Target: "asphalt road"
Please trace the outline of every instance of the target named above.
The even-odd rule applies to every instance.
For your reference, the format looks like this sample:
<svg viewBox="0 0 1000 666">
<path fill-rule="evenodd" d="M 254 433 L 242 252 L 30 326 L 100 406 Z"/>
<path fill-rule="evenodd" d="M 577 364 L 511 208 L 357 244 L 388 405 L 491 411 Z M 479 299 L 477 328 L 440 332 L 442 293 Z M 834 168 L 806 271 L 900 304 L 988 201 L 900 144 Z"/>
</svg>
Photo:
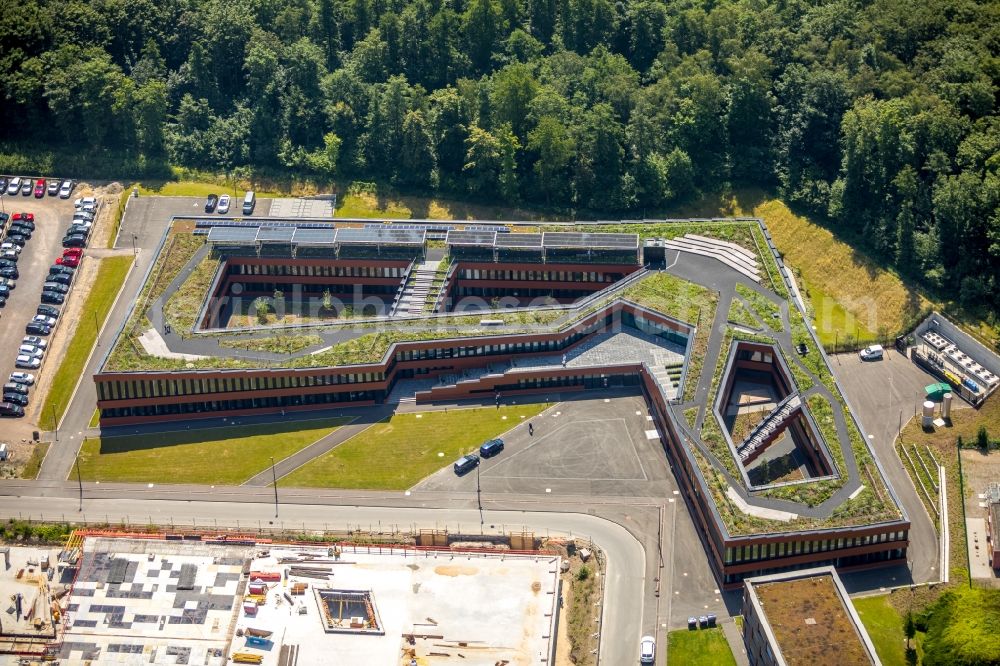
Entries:
<svg viewBox="0 0 1000 666">
<path fill-rule="evenodd" d="M 924 395 L 923 387 L 935 380 L 911 361 L 892 349 L 881 361 L 863 362 L 856 353 L 831 356 L 831 365 L 836 376 L 843 386 L 849 401 L 864 429 L 871 437 L 870 442 L 911 522 L 910 536 L 911 544 L 908 552 L 913 582 L 920 583 L 940 580 L 940 568 L 937 533 L 913 484 L 894 448 L 898 429 L 913 417 L 916 401 Z"/>
<path fill-rule="evenodd" d="M 494 533 L 516 526 L 537 534 L 584 536 L 599 544 L 607 558 L 607 572 L 604 582 L 603 634 L 610 639 L 601 641 L 601 662 L 608 664 L 632 664 L 637 662 L 639 637 L 642 633 L 642 604 L 636 601 L 643 598 L 646 566 L 644 549 L 628 530 L 611 521 L 580 513 L 552 513 L 541 511 L 522 511 L 484 510 L 482 525 L 476 508 L 411 508 L 356 506 L 333 506 L 322 504 L 282 504 L 279 509 L 280 519 L 275 519 L 275 505 L 263 500 L 270 491 L 264 491 L 258 501 L 231 501 L 218 494 L 216 501 L 201 501 L 142 498 L 143 491 L 137 489 L 126 493 L 117 489 L 110 498 L 85 499 L 83 511 L 79 511 L 76 498 L 50 497 L 43 500 L 33 497 L 8 497 L 0 506 L 0 517 L 55 521 L 69 519 L 78 522 L 109 523 L 137 523 L 141 521 L 206 529 L 217 527 L 252 528 L 257 525 L 290 530 L 344 530 L 360 528 L 390 531 L 392 527 L 448 529 L 454 531 Z M 30 493 L 32 486 L 21 487 Z M 13 489 L 5 485 L 4 493 Z"/>
</svg>

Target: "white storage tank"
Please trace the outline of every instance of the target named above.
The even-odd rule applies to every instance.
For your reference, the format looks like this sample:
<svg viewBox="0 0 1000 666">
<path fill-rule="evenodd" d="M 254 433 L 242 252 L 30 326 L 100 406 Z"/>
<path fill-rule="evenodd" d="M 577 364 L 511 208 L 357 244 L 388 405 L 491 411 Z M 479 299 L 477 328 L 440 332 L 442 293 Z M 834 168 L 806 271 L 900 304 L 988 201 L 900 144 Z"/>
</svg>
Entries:
<svg viewBox="0 0 1000 666">
<path fill-rule="evenodd" d="M 922 428 L 928 429 L 933 427 L 934 414 L 935 402 L 928 400 L 923 402 L 922 415 Z"/>
<path fill-rule="evenodd" d="M 941 415 L 943 419 L 950 419 L 950 414 L 952 406 L 953 398 L 953 393 L 949 392 L 944 394 L 943 398 L 941 411 Z"/>
</svg>

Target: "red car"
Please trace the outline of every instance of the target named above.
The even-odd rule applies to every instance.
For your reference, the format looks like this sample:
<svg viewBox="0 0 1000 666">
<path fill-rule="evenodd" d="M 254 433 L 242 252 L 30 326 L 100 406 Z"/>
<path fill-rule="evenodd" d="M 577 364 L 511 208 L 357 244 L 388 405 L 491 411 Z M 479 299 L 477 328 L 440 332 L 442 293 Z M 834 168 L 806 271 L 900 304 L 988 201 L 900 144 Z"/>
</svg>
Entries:
<svg viewBox="0 0 1000 666">
<path fill-rule="evenodd" d="M 57 258 L 55 263 L 59 265 L 69 266 L 74 268 L 78 266 L 80 262 L 81 257 L 77 255 L 70 255 L 68 256 L 62 256 Z"/>
<path fill-rule="evenodd" d="M 66 257 L 67 256 L 73 256 L 80 257 L 83 253 L 83 248 L 68 248 L 63 250 L 62 256 Z"/>
<path fill-rule="evenodd" d="M 45 196 L 46 188 L 46 183 L 45 179 L 38 179 L 35 184 L 34 193 L 35 198 L 42 198 Z"/>
<path fill-rule="evenodd" d="M 13 214 L 12 221 L 24 220 L 30 222 L 34 222 L 34 214 L 22 212 Z"/>
</svg>

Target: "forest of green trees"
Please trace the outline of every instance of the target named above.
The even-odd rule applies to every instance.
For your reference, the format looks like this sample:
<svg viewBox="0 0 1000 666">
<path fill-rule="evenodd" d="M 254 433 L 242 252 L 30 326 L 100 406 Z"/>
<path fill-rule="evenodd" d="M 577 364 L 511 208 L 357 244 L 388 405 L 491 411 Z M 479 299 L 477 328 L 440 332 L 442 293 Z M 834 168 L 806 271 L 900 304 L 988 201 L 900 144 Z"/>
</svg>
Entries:
<svg viewBox="0 0 1000 666">
<path fill-rule="evenodd" d="M 552 209 L 644 215 L 726 187 L 762 186 L 862 244 L 876 257 L 967 305 L 1000 305 L 1000 124 L 997 113 L 1000 70 L 1000 2 L 987 0 L 329 0 L 24 0 L 5 4 L 0 17 L 0 141 L 26 152 L 34 145 L 131 155 L 138 163 L 178 165 L 224 172 L 242 168 L 269 169 L 328 178 L 368 178 L 413 191 L 440 191 L 488 201 L 534 204 Z"/>
</svg>

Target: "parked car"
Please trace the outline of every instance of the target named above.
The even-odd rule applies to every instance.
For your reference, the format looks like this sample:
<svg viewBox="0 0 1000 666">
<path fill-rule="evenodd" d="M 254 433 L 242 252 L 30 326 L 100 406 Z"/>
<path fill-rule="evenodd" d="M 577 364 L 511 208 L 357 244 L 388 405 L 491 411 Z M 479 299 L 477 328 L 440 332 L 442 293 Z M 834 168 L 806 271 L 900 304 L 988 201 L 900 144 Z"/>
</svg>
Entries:
<svg viewBox="0 0 1000 666">
<path fill-rule="evenodd" d="M 59 309 L 53 306 L 49 305 L 39 305 L 36 311 L 38 316 L 39 315 L 53 319 L 52 320 L 53 324 L 58 317 L 60 313 Z"/>
<path fill-rule="evenodd" d="M 6 190 L 7 194 L 12 196 L 17 194 L 21 188 L 22 182 L 21 178 L 16 176 L 11 178 L 8 182 Z"/>
<path fill-rule="evenodd" d="M 7 298 L 3 296 L 0 296 L 0 308 L 1 308 L 5 307 L 7 300 Z"/>
<path fill-rule="evenodd" d="M 17 262 L 8 259 L 4 259 L 0 258 L 0 267 L 10 267 L 17 268 Z"/>
<path fill-rule="evenodd" d="M 7 402 L 0 402 L 0 416 L 7 417 L 24 417 L 24 410 L 21 406 Z"/>
<path fill-rule="evenodd" d="M 16 266 L 0 266 L 0 276 L 12 278 L 17 279 L 19 278 L 19 272 Z"/>
<path fill-rule="evenodd" d="M 67 248 L 62 251 L 62 256 L 79 256 L 83 254 L 83 249 L 79 248 Z"/>
<path fill-rule="evenodd" d="M 230 204 L 230 196 L 227 194 L 220 196 L 218 201 L 217 212 L 221 214 L 225 214 L 229 212 Z"/>
<path fill-rule="evenodd" d="M 28 356 L 25 354 L 19 354 L 18 356 L 14 361 L 14 367 L 18 368 L 22 368 L 26 370 L 33 370 L 42 366 L 42 362 L 33 356 Z"/>
<path fill-rule="evenodd" d="M 53 291 L 58 292 L 64 294 L 68 293 L 69 287 L 65 284 L 53 281 L 48 281 L 42 284 L 43 291 Z"/>
<path fill-rule="evenodd" d="M 3 394 L 3 401 L 17 405 L 26 406 L 29 402 L 28 396 L 18 393 L 5 391 Z"/>
<path fill-rule="evenodd" d="M 60 198 L 64 199 L 68 199 L 71 195 L 73 187 L 73 180 L 63 180 L 60 186 L 59 190 L 59 194 Z"/>
<path fill-rule="evenodd" d="M 23 344 L 19 346 L 18 351 L 19 354 L 34 356 L 41 359 L 44 355 L 44 350 L 34 345 Z"/>
<path fill-rule="evenodd" d="M 0 227 L 5 226 L 10 218 L 10 215 L 3 211 L 0 211 Z M 1 197 L 4 190 L 0 189 L 0 195 Z"/>
<path fill-rule="evenodd" d="M 50 196 L 54 196 L 58 194 L 59 190 L 59 182 L 55 180 L 49 180 L 47 187 L 47 194 Z"/>
<path fill-rule="evenodd" d="M 72 276 L 75 272 L 75 268 L 67 265 L 57 264 L 49 267 L 49 274 L 52 275 L 59 274 L 64 275 L 68 275 Z"/>
<path fill-rule="evenodd" d="M 871 345 L 861 350 L 859 354 L 860 358 L 864 361 L 879 360 L 883 358 L 884 354 L 884 348 L 880 345 Z"/>
<path fill-rule="evenodd" d="M 86 236 L 79 234 L 71 234 L 64 237 L 62 243 L 63 247 L 86 247 Z"/>
<path fill-rule="evenodd" d="M 62 285 L 70 285 L 73 276 L 65 274 L 59 273 L 57 274 L 50 274 L 47 278 L 46 284 L 50 282 L 55 283 Z"/>
<path fill-rule="evenodd" d="M 33 191 L 33 183 L 30 178 L 24 180 L 21 185 L 21 196 L 30 196 Z"/>
<path fill-rule="evenodd" d="M 95 217 L 94 213 L 81 210 L 75 212 L 72 218 L 74 222 L 79 221 L 93 221 Z"/>
<path fill-rule="evenodd" d="M 22 340 L 22 344 L 29 345 L 33 345 L 42 349 L 47 349 L 47 341 L 35 336 L 27 335 Z"/>
<path fill-rule="evenodd" d="M 641 638 L 640 645 L 640 663 L 645 664 L 651 664 L 655 663 L 655 638 L 651 636 L 645 636 Z"/>
<path fill-rule="evenodd" d="M 9 229 L 9 233 L 15 233 L 30 239 L 34 231 L 34 227 L 29 227 L 19 222 L 12 224 Z"/>
<path fill-rule="evenodd" d="M 51 326 L 35 322 L 30 322 L 25 328 L 26 333 L 46 336 L 50 334 L 52 329 Z"/>
<path fill-rule="evenodd" d="M 489 458 L 498 454 L 504 450 L 504 443 L 502 439 L 497 438 L 488 441 L 481 445 L 480 450 L 480 456 L 483 458 Z"/>
<path fill-rule="evenodd" d="M 17 355 L 15 362 L 15 367 L 22 369 L 36 369 L 40 367 L 41 363 L 40 359 L 27 355 Z"/>
<path fill-rule="evenodd" d="M 34 194 L 35 198 L 43 198 L 46 193 L 46 179 L 39 179 L 35 181 Z"/>
<path fill-rule="evenodd" d="M 0 196 L 2 196 L 6 191 L 8 184 L 8 178 L 4 176 L 0 176 Z"/>
<path fill-rule="evenodd" d="M 9 377 L 9 381 L 31 386 L 35 383 L 35 378 L 33 374 L 20 372 L 12 372 Z"/>
<path fill-rule="evenodd" d="M 0 285 L 4 285 L 8 287 L 8 288 L 12 290 L 16 288 L 16 281 L 12 280 L 12 279 L 0 276 Z"/>
<path fill-rule="evenodd" d="M 479 465 L 480 461 L 479 457 L 474 454 L 468 454 L 456 461 L 453 466 L 455 474 L 461 476 L 472 470 Z"/>
<path fill-rule="evenodd" d="M 209 194 L 206 201 L 204 209 L 206 213 L 213 213 L 215 210 L 218 203 L 218 196 L 214 194 Z"/>
<path fill-rule="evenodd" d="M 0 258 L 3 258 L 15 261 L 17 261 L 18 257 L 19 257 L 18 253 L 13 250 L 0 250 Z"/>
<path fill-rule="evenodd" d="M 9 286 L 5 285 L 0 285 L 0 296 L 4 297 L 5 298 L 9 297 L 10 292 L 11 290 Z"/>
<path fill-rule="evenodd" d="M 74 268 L 78 266 L 80 262 L 79 256 L 70 256 L 64 256 L 56 258 L 56 264 L 60 266 Z"/>
<path fill-rule="evenodd" d="M 40 302 L 43 303 L 61 305 L 65 302 L 65 295 L 57 291 L 43 290 L 40 297 Z"/>
<path fill-rule="evenodd" d="M 7 250 L 11 250 L 18 254 L 22 251 L 22 247 L 13 243 L 8 242 L 0 243 L 0 251 Z"/>
<path fill-rule="evenodd" d="M 55 318 L 51 316 L 39 314 L 36 314 L 32 319 L 33 322 L 35 322 L 50 326 L 54 326 L 56 322 Z"/>
<path fill-rule="evenodd" d="M 97 199 L 91 196 L 89 197 L 85 197 L 79 198 L 74 201 L 74 206 L 76 210 L 92 211 L 96 211 L 97 203 Z"/>
<path fill-rule="evenodd" d="M 34 228 L 33 224 L 34 222 L 34 217 L 33 213 L 25 212 L 19 212 L 12 215 L 12 221 L 19 221 L 32 223 L 32 228 Z"/>
</svg>

